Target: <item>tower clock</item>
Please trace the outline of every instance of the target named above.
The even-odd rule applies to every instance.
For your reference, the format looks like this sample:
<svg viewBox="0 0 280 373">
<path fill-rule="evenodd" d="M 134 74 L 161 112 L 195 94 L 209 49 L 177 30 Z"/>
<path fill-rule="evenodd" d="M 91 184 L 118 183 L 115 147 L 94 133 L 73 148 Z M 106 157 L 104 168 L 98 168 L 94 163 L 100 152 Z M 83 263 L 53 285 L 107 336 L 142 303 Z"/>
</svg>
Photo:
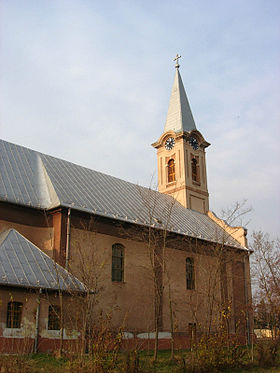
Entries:
<svg viewBox="0 0 280 373">
<path fill-rule="evenodd" d="M 177 60 L 176 66 L 175 75 L 165 127 L 162 135 L 156 143 L 152 144 L 157 150 L 158 164 L 158 190 L 162 193 L 170 194 L 185 207 L 204 213 L 208 211 L 209 207 L 207 183 L 205 149 L 210 145 L 204 138 L 201 133 L 197 130 L 179 71 L 179 65 Z"/>
</svg>

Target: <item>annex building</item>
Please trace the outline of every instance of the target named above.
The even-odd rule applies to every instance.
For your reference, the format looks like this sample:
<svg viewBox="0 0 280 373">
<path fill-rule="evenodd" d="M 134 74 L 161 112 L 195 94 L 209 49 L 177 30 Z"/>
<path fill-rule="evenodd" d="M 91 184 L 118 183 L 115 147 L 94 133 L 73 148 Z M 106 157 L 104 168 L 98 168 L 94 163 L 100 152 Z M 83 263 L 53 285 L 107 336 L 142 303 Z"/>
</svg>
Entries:
<svg viewBox="0 0 280 373">
<path fill-rule="evenodd" d="M 196 127 L 181 78 L 177 59 L 175 75 L 165 127 L 157 141 L 152 144 L 157 151 L 158 169 L 158 192 L 24 147 L 0 140 L 0 351 L 10 352 L 20 350 L 50 351 L 56 348 L 62 337 L 68 347 L 79 340 L 99 325 L 101 312 L 107 315 L 113 330 L 122 330 L 122 336 L 125 340 L 145 345 L 158 334 L 161 346 L 167 346 L 173 337 L 176 346 L 187 347 L 199 333 L 213 333 L 222 324 L 228 334 L 238 334 L 244 341 L 249 339 L 252 328 L 249 256 L 246 240 L 246 230 L 241 227 L 230 227 L 209 211 L 205 150 L 209 144 Z"/>
</svg>

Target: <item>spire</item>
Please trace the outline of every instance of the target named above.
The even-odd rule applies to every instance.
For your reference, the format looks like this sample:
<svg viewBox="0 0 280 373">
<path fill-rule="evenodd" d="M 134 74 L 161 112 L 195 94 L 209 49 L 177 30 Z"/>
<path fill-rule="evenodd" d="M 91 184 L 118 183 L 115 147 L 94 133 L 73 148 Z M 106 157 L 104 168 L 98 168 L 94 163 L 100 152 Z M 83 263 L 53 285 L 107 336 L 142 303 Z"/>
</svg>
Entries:
<svg viewBox="0 0 280 373">
<path fill-rule="evenodd" d="M 179 66 L 178 60 L 181 56 L 177 54 L 174 60 L 176 63 L 175 68 L 176 68 L 174 81 L 166 120 L 164 132 L 171 130 L 176 132 L 185 131 L 190 131 L 196 129 L 195 123 L 192 114 L 191 110 L 186 94 L 180 74 L 179 70 Z"/>
</svg>

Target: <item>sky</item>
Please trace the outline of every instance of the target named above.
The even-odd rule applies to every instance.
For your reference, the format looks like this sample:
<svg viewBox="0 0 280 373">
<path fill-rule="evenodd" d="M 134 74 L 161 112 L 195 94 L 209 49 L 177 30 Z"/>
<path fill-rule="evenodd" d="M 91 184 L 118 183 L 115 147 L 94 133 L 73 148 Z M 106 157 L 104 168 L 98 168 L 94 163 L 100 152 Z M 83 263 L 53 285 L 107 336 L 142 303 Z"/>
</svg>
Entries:
<svg viewBox="0 0 280 373">
<path fill-rule="evenodd" d="M 173 59 L 178 52 L 181 56 L 180 71 L 198 130 L 211 145 L 207 150 L 207 168 L 210 209 L 221 216 L 221 211 L 245 200 L 252 209 L 239 223 L 246 225 L 250 234 L 259 228 L 273 237 L 280 236 L 280 169 L 279 165 L 280 105 L 280 0 L 274 0 L 160 0 L 101 1 L 89 0 L 0 0 L 0 137 L 5 140 L 106 173 L 137 184 L 156 187 L 157 173 L 156 150 L 151 146 L 163 132 L 175 70 Z"/>
</svg>

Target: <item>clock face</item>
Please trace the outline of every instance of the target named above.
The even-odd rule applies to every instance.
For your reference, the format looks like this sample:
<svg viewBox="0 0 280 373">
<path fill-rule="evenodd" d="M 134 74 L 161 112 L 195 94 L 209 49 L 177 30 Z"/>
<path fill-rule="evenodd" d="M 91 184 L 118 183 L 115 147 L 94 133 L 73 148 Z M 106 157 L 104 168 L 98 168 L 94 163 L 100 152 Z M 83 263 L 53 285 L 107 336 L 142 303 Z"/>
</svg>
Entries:
<svg viewBox="0 0 280 373">
<path fill-rule="evenodd" d="M 167 150 L 171 150 L 174 146 L 175 145 L 175 141 L 173 137 L 171 137 L 167 139 L 165 143 L 165 147 Z"/>
<path fill-rule="evenodd" d="M 196 150 L 200 147 L 199 146 L 197 139 L 193 137 L 190 137 L 189 139 L 189 143 L 195 151 Z"/>
</svg>

